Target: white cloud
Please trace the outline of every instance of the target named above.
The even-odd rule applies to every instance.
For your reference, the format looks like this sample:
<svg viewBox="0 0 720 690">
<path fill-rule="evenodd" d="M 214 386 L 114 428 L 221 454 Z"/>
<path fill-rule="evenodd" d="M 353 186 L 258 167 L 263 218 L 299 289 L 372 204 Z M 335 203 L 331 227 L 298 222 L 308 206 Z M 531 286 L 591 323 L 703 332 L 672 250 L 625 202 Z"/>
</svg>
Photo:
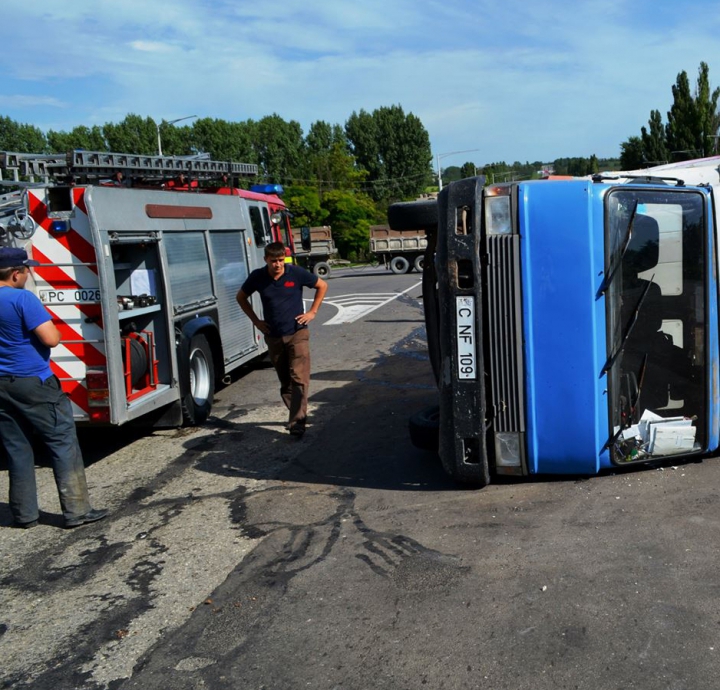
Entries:
<svg viewBox="0 0 720 690">
<path fill-rule="evenodd" d="M 129 43 L 130 47 L 141 52 L 158 53 L 167 53 L 173 51 L 173 47 L 167 44 L 157 42 L 137 40 Z"/>
<path fill-rule="evenodd" d="M 0 94 L 0 108 L 8 109 L 17 108 L 32 108 L 39 107 L 68 108 L 68 103 L 52 97 L 24 95 L 4 95 Z"/>
<path fill-rule="evenodd" d="M 117 121 L 130 112 L 167 120 L 190 113 L 233 120 L 256 119 L 275 112 L 286 120 L 297 119 L 306 130 L 315 119 L 342 124 L 353 111 L 398 103 L 422 118 L 436 152 L 481 148 L 475 162 L 549 159 L 569 155 L 616 155 L 621 143 L 646 123 L 652 108 L 665 114 L 672 100 L 671 87 L 679 71 L 686 70 L 693 83 L 701 60 L 709 62 L 711 80 L 720 81 L 720 62 L 712 63 L 720 26 L 720 1 L 710 0 L 704 5 L 702 22 L 694 13 L 681 14 L 672 0 L 607 0 L 602 3 L 567 3 L 555 0 L 468 3 L 463 0 L 367 0 L 352 5 L 331 0 L 277 0 L 271 6 L 227 0 L 124 0 L 121 4 L 82 0 L 61 4 L 51 0 L 4 0 L 5 52 L 18 58 L 7 63 L 4 91 L 18 96 L 0 101 L 4 114 L 45 129 Z M 64 119 L 58 122 L 57 113 L 65 102 Z"/>
</svg>

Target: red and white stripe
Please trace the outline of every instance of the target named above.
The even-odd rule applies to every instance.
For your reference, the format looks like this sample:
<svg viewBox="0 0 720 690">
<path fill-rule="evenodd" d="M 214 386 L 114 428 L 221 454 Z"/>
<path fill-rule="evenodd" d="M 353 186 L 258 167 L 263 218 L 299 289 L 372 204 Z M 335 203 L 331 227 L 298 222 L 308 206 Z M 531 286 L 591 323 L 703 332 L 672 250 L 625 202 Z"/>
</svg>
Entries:
<svg viewBox="0 0 720 690">
<path fill-rule="evenodd" d="M 44 190 L 28 190 L 29 213 L 38 227 L 27 247 L 28 253 L 42 264 L 34 269 L 36 291 L 49 290 L 97 290 L 99 286 L 98 271 L 84 199 L 84 188 L 74 188 L 73 193 L 74 209 L 70 230 L 66 233 L 54 233 L 50 231 L 51 223 L 44 200 Z M 51 367 L 60 380 L 73 405 L 75 419 L 89 419 L 85 377 L 88 368 L 106 366 L 105 338 L 100 303 L 45 304 L 61 334 L 61 342 L 51 353 Z"/>
</svg>

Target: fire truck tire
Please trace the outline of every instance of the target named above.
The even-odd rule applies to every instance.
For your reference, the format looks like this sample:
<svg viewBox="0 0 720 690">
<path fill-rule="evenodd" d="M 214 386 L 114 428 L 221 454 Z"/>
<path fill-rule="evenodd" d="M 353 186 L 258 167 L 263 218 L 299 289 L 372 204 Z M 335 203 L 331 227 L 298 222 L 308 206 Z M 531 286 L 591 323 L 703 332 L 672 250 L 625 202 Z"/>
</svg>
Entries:
<svg viewBox="0 0 720 690">
<path fill-rule="evenodd" d="M 402 256 L 395 256 L 390 263 L 390 268 L 393 273 L 398 274 L 402 274 L 407 273 L 410 269 L 410 264 L 406 258 Z"/>
<path fill-rule="evenodd" d="M 215 382 L 214 367 L 211 350 L 207 340 L 202 334 L 191 337 L 187 367 L 189 375 L 188 392 L 182 402 L 182 410 L 184 419 L 187 425 L 194 426 L 201 425 L 208 419 L 212 406 L 215 389 Z"/>
<path fill-rule="evenodd" d="M 319 277 L 324 279 L 330 276 L 331 270 L 330 265 L 326 262 L 317 262 L 313 267 L 312 272 Z"/>
<path fill-rule="evenodd" d="M 409 433 L 412 444 L 417 448 L 438 453 L 439 447 L 439 405 L 435 405 L 418 412 L 411 416 L 409 420 Z"/>
<path fill-rule="evenodd" d="M 413 266 L 416 271 L 421 273 L 423 271 L 424 265 L 424 256 L 425 255 L 421 254 L 416 257 L 414 261 Z"/>
<path fill-rule="evenodd" d="M 438 223 L 438 214 L 437 201 L 433 199 L 408 202 L 400 202 L 389 205 L 387 216 L 390 228 L 396 230 L 407 230 L 420 229 L 430 227 L 436 227 Z"/>
</svg>

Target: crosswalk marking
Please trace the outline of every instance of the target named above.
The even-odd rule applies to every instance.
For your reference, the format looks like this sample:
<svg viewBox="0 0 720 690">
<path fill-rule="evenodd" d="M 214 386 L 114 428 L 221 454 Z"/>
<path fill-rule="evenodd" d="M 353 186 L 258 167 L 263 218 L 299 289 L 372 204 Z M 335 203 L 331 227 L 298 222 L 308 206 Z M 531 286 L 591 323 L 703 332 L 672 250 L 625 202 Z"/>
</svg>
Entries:
<svg viewBox="0 0 720 690">
<path fill-rule="evenodd" d="M 325 322 L 325 326 L 351 323 L 363 317 L 421 285 L 420 281 L 400 293 L 362 293 L 346 295 L 340 295 L 330 300 L 326 300 L 322 303 L 333 305 L 339 312 L 329 320 Z"/>
</svg>

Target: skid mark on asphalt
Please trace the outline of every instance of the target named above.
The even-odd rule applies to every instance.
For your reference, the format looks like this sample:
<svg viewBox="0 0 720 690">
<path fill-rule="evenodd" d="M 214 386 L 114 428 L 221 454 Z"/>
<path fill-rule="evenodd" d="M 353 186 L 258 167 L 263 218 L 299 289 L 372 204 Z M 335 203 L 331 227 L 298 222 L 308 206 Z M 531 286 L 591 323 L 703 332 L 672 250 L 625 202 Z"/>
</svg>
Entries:
<svg viewBox="0 0 720 690">
<path fill-rule="evenodd" d="M 400 293 L 362 293 L 337 296 L 330 300 L 326 299 L 323 303 L 332 305 L 338 310 L 337 314 L 323 324 L 325 326 L 345 324 L 354 322 L 407 293 L 421 285 L 419 281 Z"/>
</svg>

